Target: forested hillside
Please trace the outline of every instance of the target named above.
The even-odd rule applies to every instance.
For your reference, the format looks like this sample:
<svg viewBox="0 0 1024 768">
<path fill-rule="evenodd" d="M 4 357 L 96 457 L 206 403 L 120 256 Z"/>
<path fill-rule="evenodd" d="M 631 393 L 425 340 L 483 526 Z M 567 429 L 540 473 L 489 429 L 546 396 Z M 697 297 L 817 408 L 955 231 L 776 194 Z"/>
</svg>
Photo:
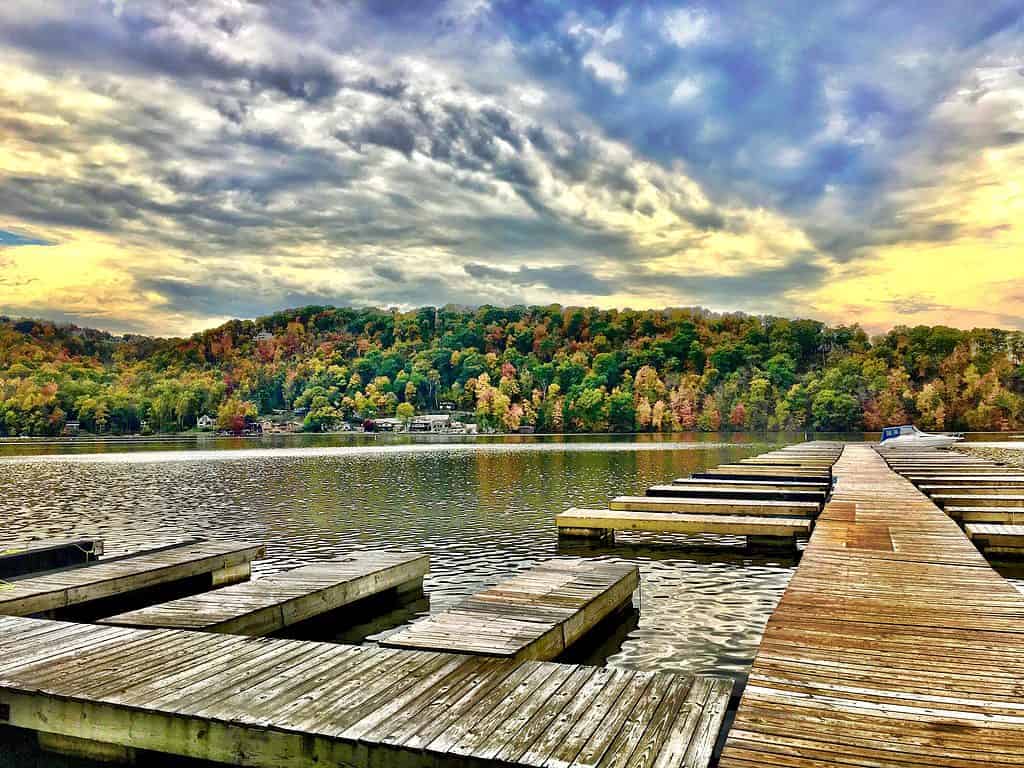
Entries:
<svg viewBox="0 0 1024 768">
<path fill-rule="evenodd" d="M 93 433 L 135 433 L 144 425 L 155 431 L 185 430 L 207 413 L 226 426 L 275 409 L 306 409 L 305 429 L 318 430 L 349 420 L 434 410 L 444 401 L 475 413 L 481 427 L 512 431 L 525 424 L 546 431 L 777 429 L 876 430 L 889 423 L 914 422 L 927 429 L 1007 430 L 1024 428 L 1024 333 L 988 329 L 961 331 L 945 327 L 897 328 L 872 340 L 857 326 L 828 327 L 816 321 L 715 314 L 696 309 L 643 311 L 542 307 L 424 308 L 408 312 L 310 306 L 251 321 L 234 321 L 184 340 L 122 336 L 41 321 L 0 318 L 0 434 L 54 435 L 72 418 Z"/>
</svg>

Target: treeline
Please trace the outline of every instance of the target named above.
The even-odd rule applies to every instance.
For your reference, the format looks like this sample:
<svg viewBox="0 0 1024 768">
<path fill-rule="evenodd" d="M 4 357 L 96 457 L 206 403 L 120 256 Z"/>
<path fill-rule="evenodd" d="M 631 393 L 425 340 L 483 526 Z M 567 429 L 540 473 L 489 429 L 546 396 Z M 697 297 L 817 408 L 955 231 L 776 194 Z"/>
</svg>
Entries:
<svg viewBox="0 0 1024 768">
<path fill-rule="evenodd" d="M 851 431 L 909 422 L 928 429 L 1015 430 L 1024 426 L 1024 333 L 990 329 L 962 331 L 946 327 L 900 327 L 872 339 L 856 325 L 829 327 L 819 322 L 680 309 L 643 311 L 556 307 L 423 308 L 407 312 L 313 306 L 285 311 L 253 321 L 233 321 L 183 340 L 121 336 L 42 321 L 0 318 L 0 435 L 56 435 L 70 419 L 95 434 L 187 430 L 203 415 L 215 416 L 220 427 L 236 430 L 255 417 L 280 409 L 304 412 L 306 430 L 322 430 L 343 422 L 435 410 L 446 402 L 473 413 L 482 428 L 510 432 L 528 424 L 538 431 L 785 430 Z"/>
</svg>

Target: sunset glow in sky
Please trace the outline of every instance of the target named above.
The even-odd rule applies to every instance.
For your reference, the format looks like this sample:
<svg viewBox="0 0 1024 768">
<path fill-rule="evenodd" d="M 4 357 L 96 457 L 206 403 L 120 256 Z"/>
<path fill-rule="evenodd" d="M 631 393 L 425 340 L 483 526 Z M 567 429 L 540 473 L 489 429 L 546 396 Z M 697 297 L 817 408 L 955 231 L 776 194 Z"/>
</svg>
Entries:
<svg viewBox="0 0 1024 768">
<path fill-rule="evenodd" d="M 860 323 L 873 332 L 901 323 L 1024 328 L 1024 6 L 1021 2 L 837 3 L 732 1 L 701 3 L 273 0 L 39 0 L 0 5 L 0 313 L 42 317 L 112 330 L 172 335 L 304 304 L 401 306 L 516 303 L 646 307 L 691 306 Z"/>
</svg>

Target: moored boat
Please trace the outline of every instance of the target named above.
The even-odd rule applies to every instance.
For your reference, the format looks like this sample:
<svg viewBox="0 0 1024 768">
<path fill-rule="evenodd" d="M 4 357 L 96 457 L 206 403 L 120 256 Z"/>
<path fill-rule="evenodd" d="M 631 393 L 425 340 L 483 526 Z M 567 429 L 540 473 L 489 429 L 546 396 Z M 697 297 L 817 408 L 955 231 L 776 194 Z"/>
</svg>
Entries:
<svg viewBox="0 0 1024 768">
<path fill-rule="evenodd" d="M 960 434 L 943 434 L 923 432 L 912 425 L 886 427 L 883 431 L 879 447 L 886 448 L 947 448 L 964 439 Z"/>
</svg>

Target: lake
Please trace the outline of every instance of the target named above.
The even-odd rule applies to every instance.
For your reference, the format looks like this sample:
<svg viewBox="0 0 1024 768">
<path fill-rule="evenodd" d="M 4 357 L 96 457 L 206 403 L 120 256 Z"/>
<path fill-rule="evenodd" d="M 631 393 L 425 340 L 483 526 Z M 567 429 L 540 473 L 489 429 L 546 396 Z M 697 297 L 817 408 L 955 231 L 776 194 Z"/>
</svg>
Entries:
<svg viewBox="0 0 1024 768">
<path fill-rule="evenodd" d="M 726 675 L 743 682 L 766 622 L 796 566 L 785 556 L 751 556 L 740 551 L 741 539 L 708 541 L 718 549 L 684 549 L 678 536 L 621 535 L 615 547 L 559 543 L 552 517 L 570 506 L 603 506 L 612 495 L 643 492 L 647 486 L 803 439 L 801 435 L 764 437 L 684 435 L 439 438 L 397 435 L 333 435 L 238 439 L 182 438 L 136 442 L 17 441 L 0 445 L 1 533 L 16 538 L 84 533 L 102 536 L 108 554 L 115 555 L 196 535 L 266 542 L 268 557 L 254 565 L 256 576 L 363 548 L 403 548 L 429 552 L 432 562 L 423 599 L 333 635 L 340 642 L 368 642 L 367 636 L 452 606 L 469 595 L 549 558 L 579 556 L 635 562 L 643 573 L 635 616 L 612 629 L 603 644 L 586 645 L 570 660 L 638 669 Z M 0 731 L 0 753 L 6 739 L 23 737 Z M 46 756 L 39 765 L 57 766 Z"/>
<path fill-rule="evenodd" d="M 647 486 L 804 439 L 802 435 L 702 435 L 454 437 L 355 434 L 282 436 L 254 439 L 188 437 L 118 442 L 36 440 L 0 442 L 0 537 L 61 536 L 71 532 L 103 536 L 111 556 L 196 535 L 266 542 L 268 557 L 254 565 L 256 576 L 363 548 L 402 548 L 428 552 L 432 569 L 425 582 L 425 598 L 331 633 L 340 642 L 365 643 L 371 635 L 452 606 L 465 597 L 548 558 L 576 556 L 625 560 L 639 565 L 642 576 L 637 615 L 610 629 L 603 643 L 582 647 L 570 660 L 636 669 L 726 675 L 743 684 L 766 622 L 797 566 L 793 558 L 744 554 L 740 539 L 699 540 L 641 534 L 621 534 L 615 547 L 559 542 L 552 517 L 570 506 L 603 506 L 610 496 L 643 492 Z M 40 755 L 23 734 L 0 728 L 0 751 L 48 768 L 66 765 L 60 758 Z M 1020 588 L 1024 588 L 1024 572 L 1019 565 L 999 568 Z"/>
</svg>

